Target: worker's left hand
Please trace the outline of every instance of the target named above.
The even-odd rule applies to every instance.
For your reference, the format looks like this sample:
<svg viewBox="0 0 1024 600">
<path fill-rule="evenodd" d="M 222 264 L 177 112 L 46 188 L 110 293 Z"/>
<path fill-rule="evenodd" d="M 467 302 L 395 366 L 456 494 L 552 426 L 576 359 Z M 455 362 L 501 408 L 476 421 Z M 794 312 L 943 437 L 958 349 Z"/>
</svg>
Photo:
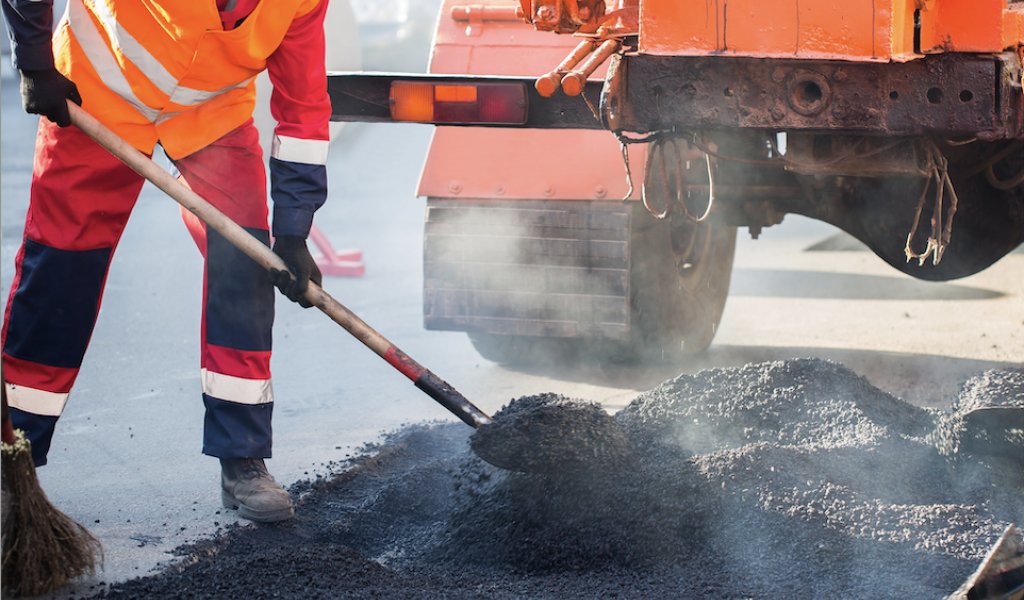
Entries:
<svg viewBox="0 0 1024 600">
<path fill-rule="evenodd" d="M 277 236 L 272 250 L 282 259 L 295 276 L 294 280 L 288 272 L 270 268 L 270 280 L 284 295 L 304 308 L 309 308 L 314 305 L 304 297 L 310 280 L 320 286 L 322 282 L 322 274 L 308 250 L 305 239 L 297 236 Z"/>
</svg>

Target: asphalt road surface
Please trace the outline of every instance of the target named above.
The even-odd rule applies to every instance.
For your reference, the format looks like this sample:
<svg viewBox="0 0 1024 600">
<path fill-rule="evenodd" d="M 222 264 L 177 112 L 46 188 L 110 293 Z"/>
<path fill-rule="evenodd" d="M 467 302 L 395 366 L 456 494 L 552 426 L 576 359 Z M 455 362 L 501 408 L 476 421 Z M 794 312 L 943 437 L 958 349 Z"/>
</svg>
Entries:
<svg viewBox="0 0 1024 600">
<path fill-rule="evenodd" d="M 423 199 L 413 196 L 431 132 L 430 126 L 348 124 L 332 147 L 329 168 L 331 198 L 315 220 L 337 249 L 362 249 L 367 273 L 360 278 L 326 278 L 324 288 L 401 348 L 450 383 L 490 415 L 514 397 L 549 392 L 599 401 L 611 412 L 622 408 L 640 393 L 683 371 L 797 357 L 820 357 L 842 362 L 878 387 L 919 405 L 946 406 L 966 377 L 994 367 L 1019 366 L 1024 358 L 1024 254 L 1014 253 L 978 275 L 948 283 L 928 283 L 900 274 L 828 225 L 792 216 L 754 241 L 741 232 L 729 300 L 714 344 L 705 354 L 678 368 L 597 367 L 509 369 L 480 358 L 464 334 L 423 330 L 421 312 Z M 51 502 L 99 536 L 107 553 L 105 571 L 57 597 L 89 595 L 109 583 L 147 574 L 172 559 L 170 549 L 207 536 L 237 519 L 220 506 L 218 461 L 201 455 L 202 408 L 198 364 L 202 261 L 179 218 L 177 204 L 147 184 L 112 263 L 102 312 L 77 384 L 59 426 L 47 466 L 38 473 Z M 273 370 L 276 399 L 274 458 L 267 465 L 285 486 L 314 475 L 405 423 L 456 419 L 315 309 L 305 311 L 281 298 L 278 304 Z M 2 200 L 2 293 L 6 303 L 27 203 L 36 118 L 22 114 L 17 81 L 5 60 L 0 88 L 0 177 Z M 823 241 L 830 251 L 807 250 Z"/>
</svg>

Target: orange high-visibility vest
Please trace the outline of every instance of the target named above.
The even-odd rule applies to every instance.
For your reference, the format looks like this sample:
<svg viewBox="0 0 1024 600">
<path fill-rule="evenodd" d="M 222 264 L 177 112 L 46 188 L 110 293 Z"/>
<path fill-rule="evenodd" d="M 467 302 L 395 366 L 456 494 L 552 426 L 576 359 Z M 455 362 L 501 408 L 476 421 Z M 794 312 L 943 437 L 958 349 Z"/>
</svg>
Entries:
<svg viewBox="0 0 1024 600">
<path fill-rule="evenodd" d="M 69 0 L 67 11 L 54 33 L 53 44 L 56 67 L 77 85 L 83 99 L 83 108 L 139 150 L 150 154 L 158 141 L 172 158 L 182 158 L 206 146 L 250 119 L 255 105 L 255 77 L 266 68 L 266 59 L 278 48 L 293 20 L 312 11 L 321 0 L 263 0 L 236 29 L 224 32 L 214 0 Z"/>
</svg>

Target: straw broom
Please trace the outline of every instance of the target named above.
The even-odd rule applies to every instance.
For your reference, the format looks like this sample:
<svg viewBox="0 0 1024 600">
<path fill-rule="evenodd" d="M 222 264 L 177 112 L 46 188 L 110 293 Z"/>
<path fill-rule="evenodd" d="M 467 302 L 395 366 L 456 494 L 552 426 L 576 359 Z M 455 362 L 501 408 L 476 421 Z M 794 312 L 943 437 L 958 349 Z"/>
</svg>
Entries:
<svg viewBox="0 0 1024 600">
<path fill-rule="evenodd" d="M 85 527 L 67 516 L 52 505 L 39 485 L 31 453 L 30 443 L 20 430 L 14 430 L 10 422 L 6 393 L 6 386 L 0 377 L 0 393 L 2 397 L 2 475 L 6 492 L 4 518 L 2 529 L 2 571 L 0 577 L 3 593 L 18 596 L 36 596 L 62 589 L 73 578 L 94 573 L 97 562 L 102 566 L 103 556 L 101 544 Z"/>
</svg>

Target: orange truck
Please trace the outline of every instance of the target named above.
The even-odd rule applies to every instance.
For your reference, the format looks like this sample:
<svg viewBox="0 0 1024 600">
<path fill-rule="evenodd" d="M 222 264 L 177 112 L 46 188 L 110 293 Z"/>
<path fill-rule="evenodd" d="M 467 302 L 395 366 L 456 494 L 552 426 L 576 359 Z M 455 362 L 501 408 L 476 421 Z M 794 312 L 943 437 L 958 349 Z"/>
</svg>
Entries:
<svg viewBox="0 0 1024 600">
<path fill-rule="evenodd" d="M 499 361 L 535 360 L 550 351 L 622 360 L 671 359 L 703 350 L 711 343 L 727 297 L 738 226 L 755 236 L 791 212 L 828 222 L 853 235 L 894 268 L 921 279 L 950 280 L 980 272 L 1024 242 L 1024 97 L 1022 86 L 1024 3 L 1002 0 L 617 0 L 445 0 L 439 14 L 428 74 L 332 73 L 329 78 L 335 120 L 435 123 L 417 194 L 427 197 L 424 255 L 424 322 L 427 329 L 466 331 L 482 356 Z"/>
</svg>

